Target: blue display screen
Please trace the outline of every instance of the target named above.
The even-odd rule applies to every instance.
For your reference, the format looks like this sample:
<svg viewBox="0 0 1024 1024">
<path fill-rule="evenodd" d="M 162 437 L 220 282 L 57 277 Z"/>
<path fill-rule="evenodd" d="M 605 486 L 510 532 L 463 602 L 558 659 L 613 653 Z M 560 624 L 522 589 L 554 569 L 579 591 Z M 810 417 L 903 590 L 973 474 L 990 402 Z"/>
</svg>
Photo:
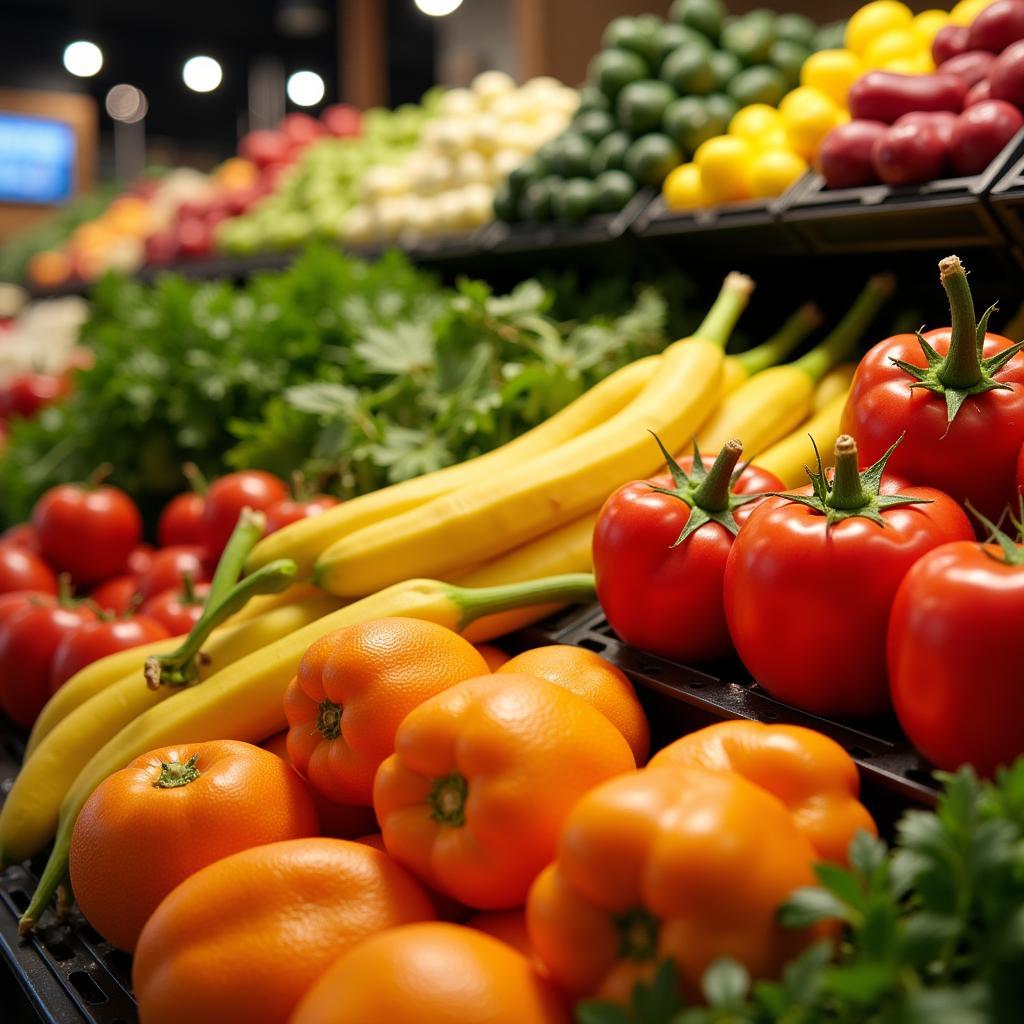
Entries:
<svg viewBox="0 0 1024 1024">
<path fill-rule="evenodd" d="M 55 120 L 28 116 L 0 111 L 0 201 L 41 204 L 58 203 L 70 198 L 74 190 L 76 139 L 71 125 Z"/>
</svg>

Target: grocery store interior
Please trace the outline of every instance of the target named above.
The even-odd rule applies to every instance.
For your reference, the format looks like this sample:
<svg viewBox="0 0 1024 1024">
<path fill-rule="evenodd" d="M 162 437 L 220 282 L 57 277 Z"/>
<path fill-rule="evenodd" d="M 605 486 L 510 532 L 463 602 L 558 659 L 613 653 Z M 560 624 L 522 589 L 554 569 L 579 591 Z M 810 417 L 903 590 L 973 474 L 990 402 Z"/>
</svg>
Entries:
<svg viewBox="0 0 1024 1024">
<path fill-rule="evenodd" d="M 1024 614 L 1024 0 L 176 0 L 1 0 L 0 27 L 0 1024 L 1013 1024 L 1024 1019 L 1024 673 L 1015 643 Z"/>
</svg>

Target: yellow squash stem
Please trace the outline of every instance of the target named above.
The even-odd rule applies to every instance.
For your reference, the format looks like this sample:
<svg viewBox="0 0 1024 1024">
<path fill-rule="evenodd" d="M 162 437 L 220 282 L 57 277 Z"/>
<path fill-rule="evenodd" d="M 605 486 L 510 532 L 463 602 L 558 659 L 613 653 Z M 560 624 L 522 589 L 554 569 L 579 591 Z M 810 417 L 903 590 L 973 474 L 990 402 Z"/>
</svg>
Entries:
<svg viewBox="0 0 1024 1024">
<path fill-rule="evenodd" d="M 428 620 L 461 631 L 477 619 L 522 607 L 590 601 L 594 600 L 594 582 L 591 574 L 568 574 L 502 587 L 472 589 L 430 580 L 408 580 L 324 617 L 230 666 L 199 685 L 175 690 L 168 701 L 143 713 L 96 752 L 77 778 L 63 801 L 54 846 L 36 890 L 21 922 L 21 932 L 29 931 L 66 877 L 71 835 L 79 813 L 86 800 L 103 780 L 143 753 L 169 743 L 195 743 L 218 739 L 236 739 L 257 743 L 284 728 L 283 695 L 305 652 L 313 642 L 344 626 L 387 616 L 404 616 Z"/>
<path fill-rule="evenodd" d="M 755 458 L 766 448 L 792 431 L 811 414 L 815 386 L 829 369 L 852 354 L 872 321 L 893 290 L 894 281 L 891 275 L 879 275 L 870 279 L 859 297 L 840 323 L 822 343 L 792 363 L 767 369 L 757 374 L 723 400 L 714 414 L 696 435 L 702 451 L 717 451 L 732 437 L 742 441 L 747 458 Z"/>
<path fill-rule="evenodd" d="M 660 462 L 648 435 L 652 431 L 674 446 L 690 438 L 717 403 L 721 382 L 723 349 L 734 323 L 746 305 L 752 284 L 741 275 L 731 274 L 702 329 L 707 335 L 680 340 L 664 351 L 658 374 L 629 406 L 593 430 L 503 473 L 482 475 L 472 483 L 426 505 L 349 535 L 328 549 L 316 564 L 316 581 L 328 591 L 349 598 L 372 593 L 408 576 L 450 577 L 504 553 L 598 508 L 617 485 L 656 471 Z"/>
<path fill-rule="evenodd" d="M 621 410 L 637 396 L 655 375 L 660 362 L 660 356 L 649 356 L 628 365 L 613 373 L 543 423 L 497 449 L 473 459 L 351 499 L 315 517 L 301 520 L 269 535 L 256 545 L 247 562 L 247 571 L 251 572 L 278 558 L 287 557 L 297 562 L 300 579 L 308 577 L 317 559 L 331 544 L 368 525 L 384 521 L 453 491 L 468 483 L 512 468 L 597 426 Z"/>
<path fill-rule="evenodd" d="M 726 357 L 723 369 L 722 396 L 728 395 L 753 375 L 779 363 L 795 350 L 806 337 L 822 323 L 822 313 L 815 303 L 805 303 L 792 314 L 775 335 L 759 345 L 740 353 Z"/>
</svg>

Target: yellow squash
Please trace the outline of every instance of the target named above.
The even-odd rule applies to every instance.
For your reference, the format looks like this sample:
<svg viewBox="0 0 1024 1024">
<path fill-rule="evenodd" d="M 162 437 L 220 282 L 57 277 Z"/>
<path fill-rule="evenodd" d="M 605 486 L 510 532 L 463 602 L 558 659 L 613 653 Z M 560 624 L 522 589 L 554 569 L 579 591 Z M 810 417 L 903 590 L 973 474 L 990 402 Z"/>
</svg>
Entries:
<svg viewBox="0 0 1024 1024">
<path fill-rule="evenodd" d="M 174 689 L 165 685 L 153 690 L 147 686 L 140 664 L 123 677 L 83 702 L 39 741 L 21 769 L 0 811 L 0 866 L 18 862 L 37 853 L 53 836 L 60 804 L 81 769 L 106 741 L 144 712 L 174 695 Z M 204 658 L 200 664 L 200 678 L 211 678 L 244 657 L 256 654 L 278 640 L 337 609 L 338 602 L 324 594 L 265 612 L 261 617 L 219 629 L 203 646 Z"/>
<path fill-rule="evenodd" d="M 723 397 L 731 393 L 753 375 L 779 363 L 797 347 L 822 321 L 822 313 L 815 303 L 805 303 L 786 321 L 776 334 L 761 344 L 738 354 L 726 356 L 723 367 L 723 380 L 721 392 Z"/>
<path fill-rule="evenodd" d="M 808 483 L 805 467 L 816 468 L 816 459 L 812 436 L 826 465 L 830 465 L 835 443 L 841 432 L 840 425 L 842 413 L 846 400 L 846 394 L 842 393 L 833 397 L 825 406 L 790 434 L 767 449 L 757 456 L 757 465 L 776 474 L 787 487 L 796 487 Z"/>
<path fill-rule="evenodd" d="M 169 743 L 181 744 L 231 738 L 257 743 L 285 727 L 283 695 L 306 650 L 315 641 L 339 628 L 385 616 L 405 616 L 433 621 L 459 631 L 478 618 L 521 607 L 594 599 L 593 577 L 587 573 L 552 577 L 504 587 L 471 589 L 431 580 L 409 580 L 336 611 L 303 627 L 232 664 L 200 684 L 174 692 L 160 706 L 150 707 L 109 739 L 77 774 L 61 805 L 54 847 L 21 926 L 24 931 L 31 927 L 65 877 L 71 834 L 81 806 L 103 780 L 141 754 Z"/>
<path fill-rule="evenodd" d="M 792 363 L 767 369 L 751 378 L 723 400 L 713 415 L 696 435 L 701 451 L 716 452 L 733 437 L 743 444 L 745 457 L 753 458 L 776 441 L 786 436 L 812 413 L 815 385 L 833 365 L 853 352 L 860 338 L 892 291 L 894 282 L 888 274 L 872 278 L 841 322 L 819 346 Z"/>
<path fill-rule="evenodd" d="M 858 364 L 850 361 L 836 366 L 825 374 L 816 387 L 813 398 L 813 411 L 817 413 L 827 406 L 838 395 L 844 396 L 848 393 Z"/>
<path fill-rule="evenodd" d="M 467 462 L 447 467 L 346 501 L 316 517 L 301 520 L 270 535 L 257 544 L 246 564 L 246 571 L 251 572 L 278 558 L 291 558 L 297 563 L 300 578 L 308 576 L 317 558 L 332 544 L 357 530 L 418 507 L 475 480 L 512 468 L 581 434 L 605 421 L 633 400 L 651 380 L 658 368 L 660 356 L 648 356 L 624 367 L 609 376 L 543 423 L 501 447 Z"/>
<path fill-rule="evenodd" d="M 500 474 L 483 474 L 464 487 L 419 508 L 350 534 L 329 548 L 316 564 L 316 581 L 327 590 L 345 598 L 371 593 L 409 576 L 451 576 L 504 553 L 596 509 L 618 484 L 653 473 L 663 462 L 649 434 L 655 432 L 671 451 L 692 436 L 714 407 L 720 393 L 724 344 L 753 287 L 747 277 L 731 274 L 696 336 L 675 342 L 663 354 L 658 374 L 631 404 L 597 428 Z"/>
</svg>

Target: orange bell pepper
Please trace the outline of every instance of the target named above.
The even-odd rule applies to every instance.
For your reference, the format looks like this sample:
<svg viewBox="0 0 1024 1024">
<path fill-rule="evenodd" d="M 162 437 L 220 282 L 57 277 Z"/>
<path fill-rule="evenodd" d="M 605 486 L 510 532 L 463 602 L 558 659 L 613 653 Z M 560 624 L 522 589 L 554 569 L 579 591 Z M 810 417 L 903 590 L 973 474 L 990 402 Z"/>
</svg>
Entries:
<svg viewBox="0 0 1024 1024">
<path fill-rule="evenodd" d="M 785 930 L 778 925 L 775 911 L 796 888 L 814 884 L 815 852 L 780 801 L 736 773 L 670 766 L 648 769 L 606 782 L 588 792 L 571 810 L 561 834 L 555 861 L 536 879 L 527 901 L 528 929 L 536 951 L 554 980 L 576 997 L 591 996 L 628 1005 L 636 981 L 648 979 L 664 959 L 675 960 L 681 986 L 688 997 L 698 996 L 701 975 L 718 957 L 729 956 L 745 966 L 754 979 L 775 976 L 789 959 L 821 932 Z"/>
<path fill-rule="evenodd" d="M 409 713 L 395 734 L 395 753 L 381 764 L 374 784 L 374 806 L 388 853 L 432 888 L 477 909 L 503 909 L 521 906 L 535 877 L 551 861 L 562 824 L 575 802 L 594 785 L 636 768 L 632 752 L 619 730 L 597 709 L 567 689 L 528 675 L 511 673 L 473 678 L 434 696 Z"/>
<path fill-rule="evenodd" d="M 651 766 L 675 765 L 736 772 L 780 799 L 790 812 L 797 827 L 824 860 L 847 863 L 849 843 L 859 829 L 877 835 L 877 828 L 867 809 L 858 801 L 859 779 L 854 761 L 835 741 L 811 729 L 787 725 L 771 725 L 739 720 L 719 723 L 685 736 L 664 748 L 649 762 Z"/>
</svg>

